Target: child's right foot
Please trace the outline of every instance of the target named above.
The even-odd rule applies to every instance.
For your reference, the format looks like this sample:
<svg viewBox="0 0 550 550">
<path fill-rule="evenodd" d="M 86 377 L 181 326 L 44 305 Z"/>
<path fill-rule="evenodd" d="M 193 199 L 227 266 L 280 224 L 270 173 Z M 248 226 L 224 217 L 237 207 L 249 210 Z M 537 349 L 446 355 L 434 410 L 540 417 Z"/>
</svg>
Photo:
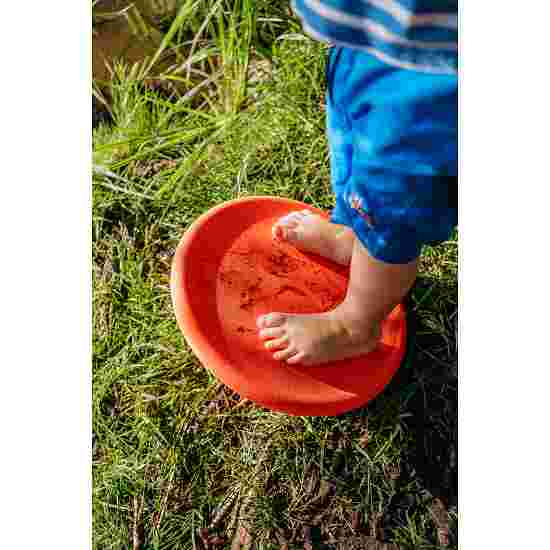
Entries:
<svg viewBox="0 0 550 550">
<path fill-rule="evenodd" d="M 303 251 L 317 254 L 342 265 L 349 265 L 351 260 L 353 245 L 355 237 L 352 230 L 343 226 L 335 224 L 307 210 L 294 212 L 278 220 L 273 226 L 272 231 L 273 237 L 285 241 Z"/>
</svg>

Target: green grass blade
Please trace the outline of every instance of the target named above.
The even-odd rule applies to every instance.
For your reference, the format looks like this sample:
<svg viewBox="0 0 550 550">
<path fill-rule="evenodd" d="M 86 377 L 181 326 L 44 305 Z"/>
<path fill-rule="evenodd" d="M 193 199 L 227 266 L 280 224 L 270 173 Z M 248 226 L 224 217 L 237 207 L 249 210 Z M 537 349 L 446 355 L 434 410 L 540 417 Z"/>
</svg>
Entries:
<svg viewBox="0 0 550 550">
<path fill-rule="evenodd" d="M 159 47 L 151 59 L 145 73 L 148 75 L 152 68 L 158 60 L 180 28 L 185 24 L 186 20 L 199 4 L 199 0 L 186 0 L 179 10 L 177 15 L 166 34 L 165 34 Z"/>
</svg>

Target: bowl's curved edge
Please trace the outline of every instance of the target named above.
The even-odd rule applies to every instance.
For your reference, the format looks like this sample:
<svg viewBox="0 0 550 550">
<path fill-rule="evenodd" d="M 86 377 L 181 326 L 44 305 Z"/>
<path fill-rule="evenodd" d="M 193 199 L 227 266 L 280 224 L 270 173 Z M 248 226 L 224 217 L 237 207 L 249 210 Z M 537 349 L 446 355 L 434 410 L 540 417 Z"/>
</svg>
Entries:
<svg viewBox="0 0 550 550">
<path fill-rule="evenodd" d="M 171 301 L 178 325 L 186 341 L 205 368 L 214 361 L 225 361 L 202 335 L 190 307 L 186 288 L 182 281 L 185 271 L 184 265 L 186 253 L 199 229 L 209 220 L 215 216 L 221 211 L 251 202 L 264 201 L 273 201 L 299 208 L 308 207 L 303 203 L 292 199 L 267 195 L 261 195 L 237 198 L 227 201 L 210 209 L 198 217 L 188 228 L 182 236 L 177 247 L 171 264 L 170 283 Z"/>
<path fill-rule="evenodd" d="M 291 199 L 269 196 L 251 196 L 231 200 L 214 207 L 197 218 L 182 236 L 178 244 L 172 261 L 170 277 L 170 288 L 172 304 L 178 326 L 188 344 L 203 366 L 208 369 L 209 365 L 222 364 L 227 364 L 227 360 L 209 343 L 206 337 L 202 335 L 197 322 L 192 313 L 183 279 L 185 272 L 185 257 L 194 237 L 202 225 L 216 215 L 219 211 L 249 202 L 260 201 L 276 201 L 293 207 L 314 209 L 322 213 L 319 209 Z M 307 405 L 296 407 L 283 407 L 279 404 L 250 399 L 259 405 L 276 411 L 296 416 L 336 416 L 364 406 L 378 396 L 387 387 L 398 371 L 405 355 L 407 338 L 407 323 L 405 322 L 403 331 L 399 338 L 399 360 L 398 365 L 389 378 L 368 400 L 358 397 L 343 402 L 323 405 Z M 401 304 L 406 314 L 405 304 Z M 236 392 L 240 390 L 233 388 Z M 247 396 L 241 393 L 243 397 Z"/>
</svg>

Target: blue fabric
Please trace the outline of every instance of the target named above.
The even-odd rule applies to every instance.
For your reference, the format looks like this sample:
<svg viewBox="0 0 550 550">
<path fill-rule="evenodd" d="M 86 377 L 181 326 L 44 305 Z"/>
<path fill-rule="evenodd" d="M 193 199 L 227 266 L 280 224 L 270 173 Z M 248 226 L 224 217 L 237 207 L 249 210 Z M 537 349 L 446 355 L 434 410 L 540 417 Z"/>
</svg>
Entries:
<svg viewBox="0 0 550 550">
<path fill-rule="evenodd" d="M 395 66 L 425 72 L 445 74 L 456 74 L 458 70 L 458 0 L 292 0 L 293 8 L 302 21 L 305 31 L 315 38 L 330 42 L 334 45 L 359 49 Z"/>
<path fill-rule="evenodd" d="M 457 127 L 458 123 L 458 89 L 456 76 L 431 74 L 395 68 L 366 53 L 348 48 L 331 48 L 327 68 L 327 126 L 330 151 L 332 188 L 336 196 L 336 206 L 332 213 L 332 221 L 350 227 L 372 256 L 387 263 L 406 263 L 418 257 L 424 244 L 436 244 L 448 239 L 457 223 L 456 186 L 458 167 Z"/>
</svg>

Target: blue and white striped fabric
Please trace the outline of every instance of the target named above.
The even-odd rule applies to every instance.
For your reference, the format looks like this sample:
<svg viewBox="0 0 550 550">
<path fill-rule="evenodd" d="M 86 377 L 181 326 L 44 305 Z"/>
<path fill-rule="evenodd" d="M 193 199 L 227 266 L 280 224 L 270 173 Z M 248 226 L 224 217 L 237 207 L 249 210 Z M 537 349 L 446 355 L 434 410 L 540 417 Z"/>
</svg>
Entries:
<svg viewBox="0 0 550 550">
<path fill-rule="evenodd" d="M 329 42 L 335 45 L 357 49 L 372 54 L 382 61 L 401 68 L 431 73 L 448 74 L 458 74 L 458 0 L 292 0 L 292 7 L 302 21 L 305 32 L 316 39 Z"/>
</svg>

